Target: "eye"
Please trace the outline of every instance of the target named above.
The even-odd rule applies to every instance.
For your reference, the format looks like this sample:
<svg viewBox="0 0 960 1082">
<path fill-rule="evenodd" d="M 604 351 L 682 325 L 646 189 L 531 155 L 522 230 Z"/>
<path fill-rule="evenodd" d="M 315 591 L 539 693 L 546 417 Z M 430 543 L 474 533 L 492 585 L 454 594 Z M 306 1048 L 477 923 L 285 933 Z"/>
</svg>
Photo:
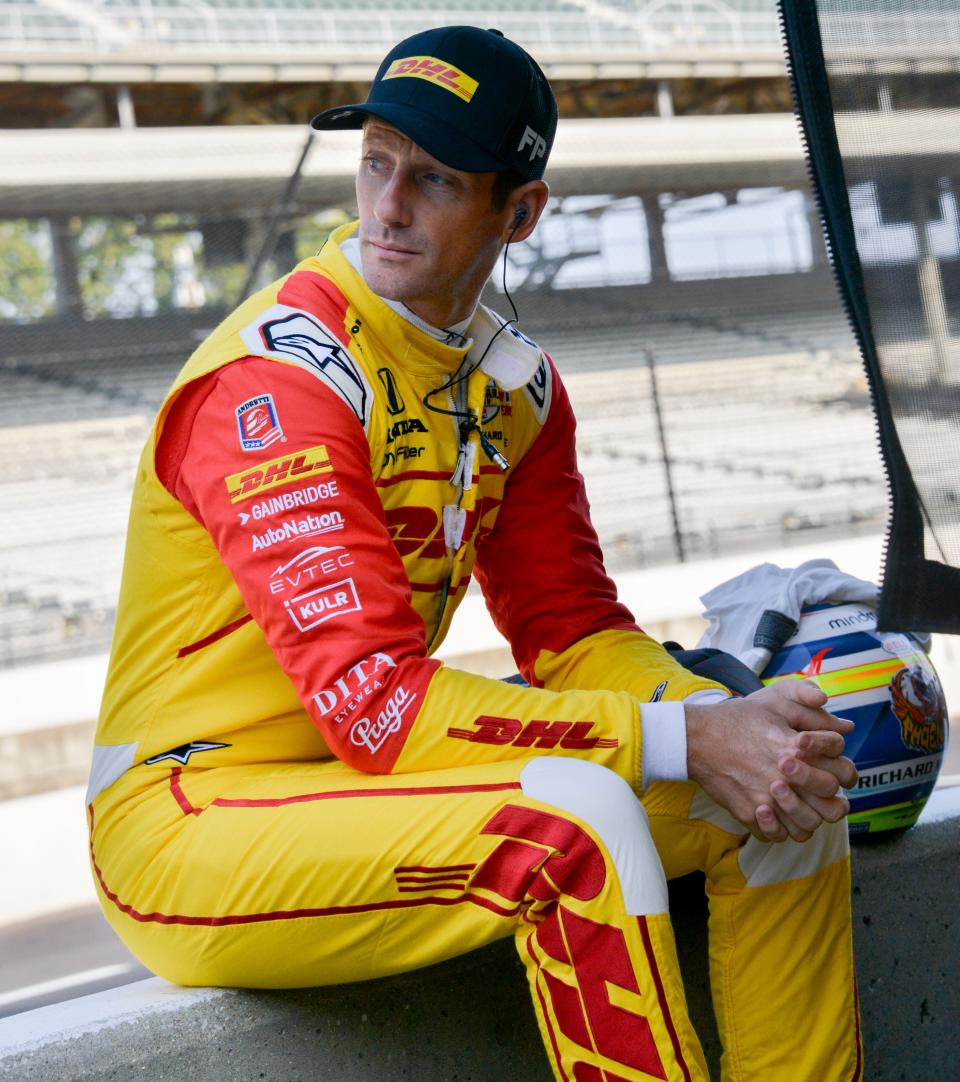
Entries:
<svg viewBox="0 0 960 1082">
<path fill-rule="evenodd" d="M 445 176 L 435 172 L 429 172 L 424 175 L 424 179 L 429 186 L 438 187 L 448 186 L 450 182 Z"/>
<path fill-rule="evenodd" d="M 385 162 L 374 154 L 365 154 L 362 160 L 367 171 L 373 174 L 378 174 L 384 171 L 386 167 Z"/>
</svg>

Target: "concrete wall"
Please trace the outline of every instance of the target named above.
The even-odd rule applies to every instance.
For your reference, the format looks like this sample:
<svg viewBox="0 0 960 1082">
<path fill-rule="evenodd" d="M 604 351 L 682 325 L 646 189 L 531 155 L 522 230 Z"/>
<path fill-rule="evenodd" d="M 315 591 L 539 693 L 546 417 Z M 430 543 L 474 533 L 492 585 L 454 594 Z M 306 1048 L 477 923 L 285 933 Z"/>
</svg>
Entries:
<svg viewBox="0 0 960 1082">
<path fill-rule="evenodd" d="M 389 980 L 293 992 L 179 989 L 156 979 L 0 1020 L 0 1078 L 24 1082 L 99 1082 L 130 1079 L 229 1082 L 300 1080 L 307 1082 L 549 1082 L 550 1076 L 527 995 L 524 974 L 508 940 L 468 956 Z M 960 875 L 960 787 L 935 792 L 919 825 L 907 834 L 856 846 L 854 853 L 854 913 L 867 1080 L 929 1082 L 956 1078 L 960 1043 Z M 715 1074 L 719 1049 L 709 1004 L 705 964 L 705 905 L 697 876 L 671 884 L 671 904 L 690 1007 Z"/>
</svg>

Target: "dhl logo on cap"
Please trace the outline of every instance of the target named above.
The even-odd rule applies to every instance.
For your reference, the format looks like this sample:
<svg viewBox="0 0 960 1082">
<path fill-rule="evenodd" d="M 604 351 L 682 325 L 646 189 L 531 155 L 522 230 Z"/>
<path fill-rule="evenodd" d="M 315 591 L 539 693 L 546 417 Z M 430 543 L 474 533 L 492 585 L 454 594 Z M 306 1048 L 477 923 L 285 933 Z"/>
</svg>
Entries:
<svg viewBox="0 0 960 1082">
<path fill-rule="evenodd" d="M 459 69 L 439 59 L 428 56 L 415 56 L 395 60 L 384 75 L 383 80 L 401 77 L 409 77 L 420 78 L 445 88 L 467 102 L 471 101 L 479 83 Z"/>
</svg>

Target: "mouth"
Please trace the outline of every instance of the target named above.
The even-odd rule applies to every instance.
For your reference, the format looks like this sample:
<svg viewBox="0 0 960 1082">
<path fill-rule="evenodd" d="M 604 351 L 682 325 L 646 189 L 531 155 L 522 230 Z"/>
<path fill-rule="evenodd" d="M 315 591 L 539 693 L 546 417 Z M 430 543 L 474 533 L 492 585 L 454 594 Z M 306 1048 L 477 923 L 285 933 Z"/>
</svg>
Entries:
<svg viewBox="0 0 960 1082">
<path fill-rule="evenodd" d="M 379 241 L 367 240 L 366 242 L 378 257 L 389 260 L 399 260 L 420 254 L 415 250 L 397 245 Z"/>
</svg>

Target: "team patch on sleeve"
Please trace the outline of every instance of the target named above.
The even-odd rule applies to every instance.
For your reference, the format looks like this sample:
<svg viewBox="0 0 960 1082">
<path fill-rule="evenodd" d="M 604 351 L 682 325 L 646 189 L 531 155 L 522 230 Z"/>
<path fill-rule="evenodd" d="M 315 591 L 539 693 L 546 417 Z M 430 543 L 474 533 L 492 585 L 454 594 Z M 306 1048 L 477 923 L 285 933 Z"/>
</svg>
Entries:
<svg viewBox="0 0 960 1082">
<path fill-rule="evenodd" d="M 311 372 L 339 396 L 353 412 L 366 430 L 369 420 L 373 396 L 365 374 L 346 348 L 318 319 L 302 310 L 283 305 L 274 305 L 240 332 L 246 348 L 253 354 L 288 361 Z"/>
<path fill-rule="evenodd" d="M 237 420 L 241 448 L 245 451 L 263 450 L 284 437 L 283 430 L 278 418 L 276 407 L 271 394 L 261 394 L 246 401 L 236 408 L 235 412 Z"/>
</svg>

